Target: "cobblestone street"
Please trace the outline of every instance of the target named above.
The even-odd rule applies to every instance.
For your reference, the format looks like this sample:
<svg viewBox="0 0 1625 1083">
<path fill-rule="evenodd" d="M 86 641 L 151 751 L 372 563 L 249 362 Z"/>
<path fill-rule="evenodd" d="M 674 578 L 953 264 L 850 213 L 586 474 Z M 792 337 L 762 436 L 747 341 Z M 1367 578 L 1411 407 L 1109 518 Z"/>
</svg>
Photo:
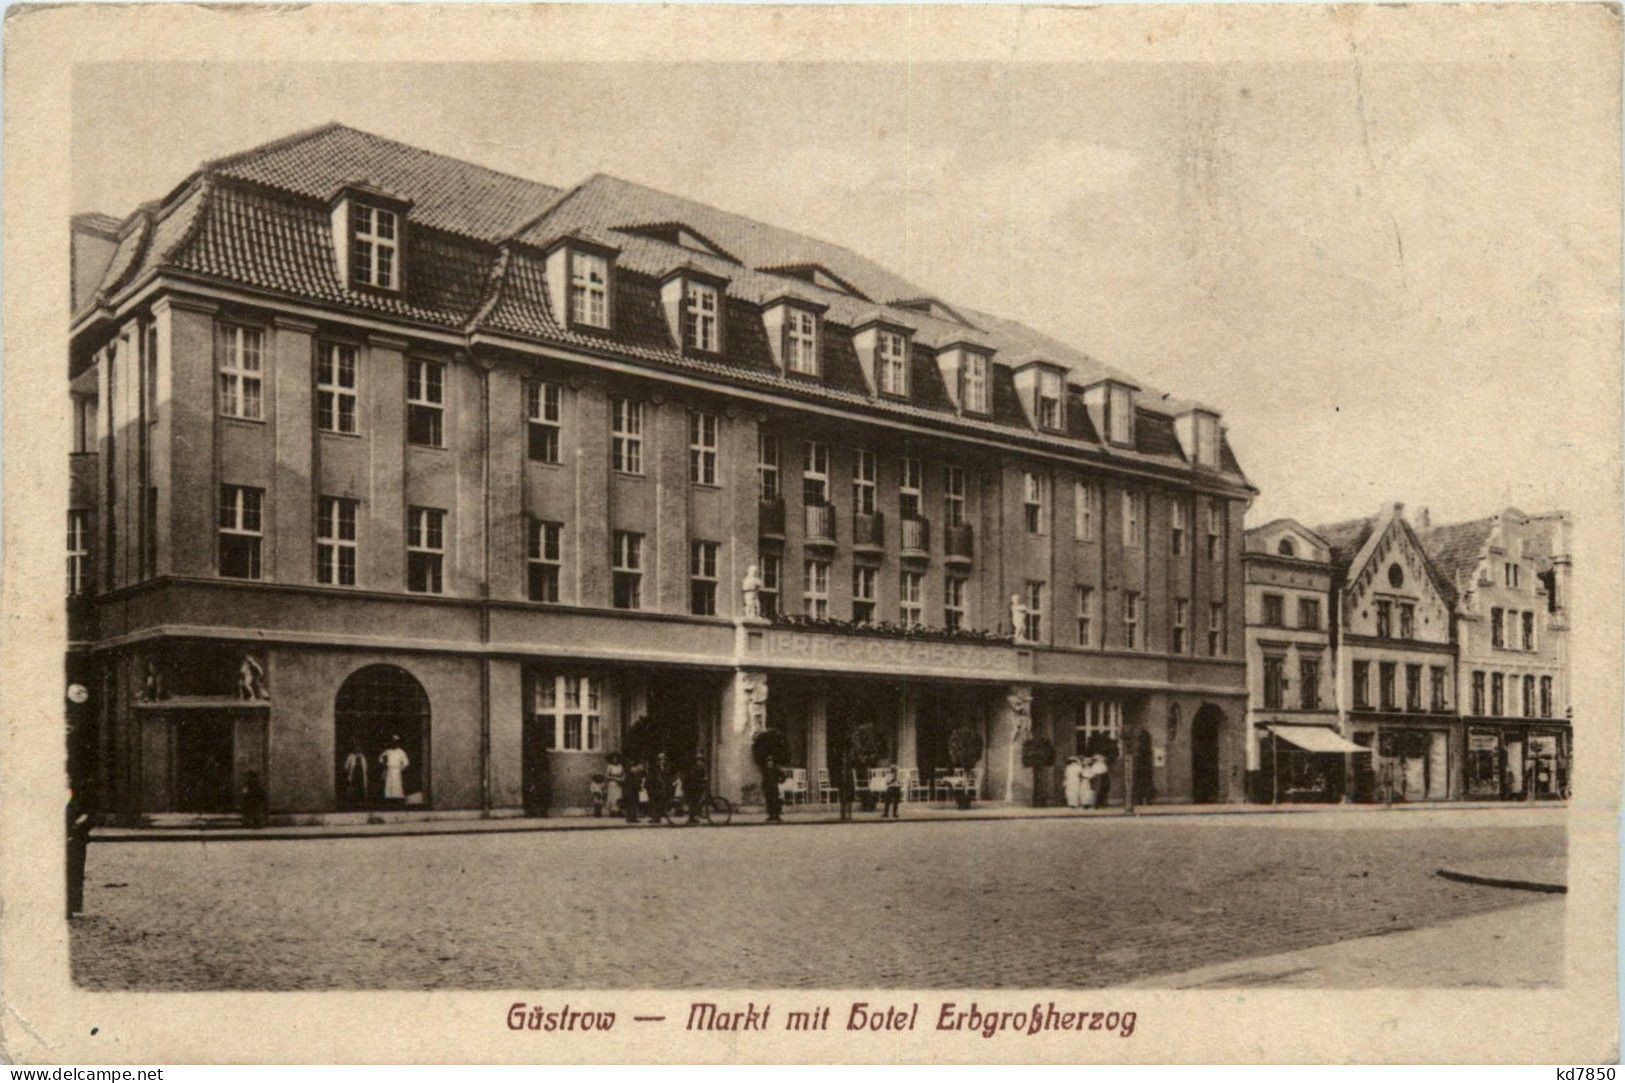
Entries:
<svg viewBox="0 0 1625 1083">
<path fill-rule="evenodd" d="M 1427 926 L 1531 901 L 1527 893 L 1446 881 L 1434 872 L 1450 863 L 1550 858 L 1565 851 L 1561 809 L 1391 813 L 1332 811 L 1311 814 L 800 825 L 225 842 L 99 843 L 90 849 L 86 914 L 72 925 L 75 978 L 89 987 L 137 989 L 787 987 L 1089 987 Z"/>
</svg>

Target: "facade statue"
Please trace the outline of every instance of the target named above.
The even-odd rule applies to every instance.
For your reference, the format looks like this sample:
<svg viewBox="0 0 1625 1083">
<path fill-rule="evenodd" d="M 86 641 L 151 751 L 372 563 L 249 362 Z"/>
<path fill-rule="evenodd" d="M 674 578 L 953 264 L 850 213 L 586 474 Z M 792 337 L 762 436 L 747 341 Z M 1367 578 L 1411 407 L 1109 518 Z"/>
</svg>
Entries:
<svg viewBox="0 0 1625 1083">
<path fill-rule="evenodd" d="M 1018 642 L 1023 642 L 1027 640 L 1026 629 L 1028 611 L 1027 607 L 1019 595 L 1013 594 L 1010 599 L 1010 612 L 1014 639 Z"/>
<path fill-rule="evenodd" d="M 155 659 L 147 659 L 140 699 L 145 702 L 157 702 L 167 697 L 161 672 Z"/>
<path fill-rule="evenodd" d="M 753 563 L 748 568 L 741 585 L 743 596 L 743 616 L 748 619 L 760 619 L 762 615 L 760 601 L 760 592 L 763 585 L 758 566 Z"/>
<path fill-rule="evenodd" d="M 270 698 L 265 679 L 265 671 L 263 666 L 251 652 L 244 652 L 239 668 L 239 698 L 246 700 L 266 700 Z"/>
</svg>

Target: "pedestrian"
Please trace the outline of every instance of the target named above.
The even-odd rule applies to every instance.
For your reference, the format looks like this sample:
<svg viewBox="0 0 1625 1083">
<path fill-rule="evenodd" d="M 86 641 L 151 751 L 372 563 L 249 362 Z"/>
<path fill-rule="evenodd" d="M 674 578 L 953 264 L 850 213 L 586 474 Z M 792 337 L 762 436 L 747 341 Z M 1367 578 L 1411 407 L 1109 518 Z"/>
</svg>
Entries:
<svg viewBox="0 0 1625 1083">
<path fill-rule="evenodd" d="M 352 807 L 360 807 L 368 803 L 368 760 L 358 741 L 351 741 L 350 750 L 343 763 L 344 788 L 344 801 Z"/>
<path fill-rule="evenodd" d="M 766 821 L 776 823 L 782 822 L 783 797 L 781 787 L 783 775 L 773 755 L 770 751 L 764 756 L 761 770 L 763 795 L 766 807 Z"/>
<path fill-rule="evenodd" d="M 621 755 L 617 752 L 609 754 L 606 758 L 605 779 L 605 804 L 612 814 L 624 814 L 625 786 L 625 767 Z"/>
<path fill-rule="evenodd" d="M 687 822 L 691 824 L 697 822 L 707 799 L 709 786 L 708 771 L 704 755 L 697 754 L 689 768 L 684 783 L 684 790 L 687 802 L 688 812 Z"/>
<path fill-rule="evenodd" d="M 882 811 L 882 820 L 889 816 L 895 820 L 900 818 L 901 785 L 898 770 L 895 764 L 887 764 L 884 775 L 884 789 Z"/>
<path fill-rule="evenodd" d="M 1089 806 L 1098 808 L 1105 807 L 1108 798 L 1110 782 L 1110 768 L 1104 757 L 1097 754 L 1091 758 L 1085 769 L 1086 783 L 1089 789 Z"/>
<path fill-rule="evenodd" d="M 392 735 L 390 746 L 381 753 L 378 760 L 383 770 L 383 797 L 386 802 L 404 804 L 405 800 L 404 779 L 404 771 L 411 761 L 404 750 L 400 746 L 401 738 L 397 735 Z"/>
<path fill-rule="evenodd" d="M 1065 801 L 1067 807 L 1075 809 L 1083 807 L 1083 769 L 1080 757 L 1075 755 L 1068 758 L 1063 774 Z"/>
<path fill-rule="evenodd" d="M 853 805 L 855 798 L 855 781 L 854 774 L 847 756 L 839 755 L 836 764 L 836 784 L 839 806 L 839 818 L 843 821 L 850 821 L 853 817 Z"/>
<path fill-rule="evenodd" d="M 268 821 L 268 796 L 258 774 L 251 771 L 245 774 L 240 793 L 241 813 L 245 827 L 256 829 L 265 827 Z"/>
<path fill-rule="evenodd" d="M 651 824 L 659 824 L 669 812 L 670 792 L 672 781 L 670 768 L 666 753 L 661 750 L 647 768 L 646 781 L 649 806 L 649 817 Z"/>
<path fill-rule="evenodd" d="M 77 791 L 70 789 L 65 811 L 66 821 L 66 846 L 67 912 L 68 918 L 83 911 L 85 871 L 88 853 L 88 845 L 93 819 L 87 802 L 82 801 Z"/>
<path fill-rule="evenodd" d="M 627 764 L 624 805 L 626 822 L 631 825 L 641 822 L 639 816 L 645 772 L 644 765 L 638 761 Z"/>
</svg>

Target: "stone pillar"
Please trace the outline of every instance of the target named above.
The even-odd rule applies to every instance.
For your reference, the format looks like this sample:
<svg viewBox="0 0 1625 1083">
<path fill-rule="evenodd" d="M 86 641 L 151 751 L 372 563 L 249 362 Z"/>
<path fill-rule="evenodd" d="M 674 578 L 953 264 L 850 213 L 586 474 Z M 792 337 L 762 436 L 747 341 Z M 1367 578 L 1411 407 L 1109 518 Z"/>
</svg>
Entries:
<svg viewBox="0 0 1625 1083">
<path fill-rule="evenodd" d="M 916 729 L 918 709 L 917 697 L 913 687 L 905 684 L 901 688 L 898 721 L 896 762 L 899 768 L 917 768 L 917 740 Z"/>
<path fill-rule="evenodd" d="M 740 801 L 746 786 L 760 783 L 759 773 L 751 757 L 751 740 L 766 726 L 768 687 L 768 676 L 760 671 L 738 670 L 723 690 L 712 769 L 713 791 L 736 802 Z"/>
<path fill-rule="evenodd" d="M 828 768 L 827 698 L 821 689 L 811 689 L 802 697 L 805 704 L 809 777 L 811 785 L 816 785 L 819 770 Z"/>
<path fill-rule="evenodd" d="M 1031 801 L 1031 774 L 1021 766 L 1021 745 L 1032 732 L 1032 686 L 1025 684 L 1013 684 L 997 704 L 983 762 L 986 774 L 981 795 L 987 798 L 1015 803 Z"/>
</svg>

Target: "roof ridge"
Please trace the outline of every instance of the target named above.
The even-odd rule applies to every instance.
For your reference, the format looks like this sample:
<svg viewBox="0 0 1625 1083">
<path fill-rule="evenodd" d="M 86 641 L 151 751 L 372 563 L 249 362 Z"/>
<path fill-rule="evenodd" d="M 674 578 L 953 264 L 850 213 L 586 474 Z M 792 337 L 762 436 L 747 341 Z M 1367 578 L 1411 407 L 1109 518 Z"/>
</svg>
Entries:
<svg viewBox="0 0 1625 1083">
<path fill-rule="evenodd" d="M 205 160 L 193 173 L 206 173 L 237 165 L 259 156 L 289 147 L 335 130 L 349 127 L 341 122 L 333 120 L 280 137 L 262 144 L 216 158 Z"/>
</svg>

